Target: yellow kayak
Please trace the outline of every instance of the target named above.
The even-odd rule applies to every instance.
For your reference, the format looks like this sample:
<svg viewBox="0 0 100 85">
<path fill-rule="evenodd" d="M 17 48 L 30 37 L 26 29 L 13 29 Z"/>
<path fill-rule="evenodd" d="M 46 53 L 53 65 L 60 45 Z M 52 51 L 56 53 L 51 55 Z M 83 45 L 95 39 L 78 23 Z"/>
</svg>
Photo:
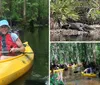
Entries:
<svg viewBox="0 0 100 85">
<path fill-rule="evenodd" d="M 96 74 L 92 73 L 87 73 L 81 72 L 82 76 L 87 77 L 96 77 Z"/>
<path fill-rule="evenodd" d="M 34 54 L 31 48 L 28 44 L 28 42 L 26 42 L 24 43 L 25 47 L 25 52 L 17 56 L 16 56 L 3 60 L 0 61 L 0 85 L 7 85 L 15 80 L 21 76 L 28 71 L 31 67 L 33 62 L 34 56 Z"/>
<path fill-rule="evenodd" d="M 53 73 L 57 73 L 62 72 L 65 70 L 63 69 L 56 69 L 58 70 L 53 70 Z M 51 74 L 51 69 L 50 72 Z"/>
</svg>

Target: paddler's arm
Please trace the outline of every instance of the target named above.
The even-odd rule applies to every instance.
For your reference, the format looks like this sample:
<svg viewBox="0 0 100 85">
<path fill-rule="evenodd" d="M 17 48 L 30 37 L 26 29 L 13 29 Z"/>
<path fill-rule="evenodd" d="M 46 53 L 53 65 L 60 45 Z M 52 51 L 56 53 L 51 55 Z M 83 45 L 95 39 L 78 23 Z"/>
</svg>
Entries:
<svg viewBox="0 0 100 85">
<path fill-rule="evenodd" d="M 25 48 L 22 43 L 20 39 L 19 38 L 16 40 L 16 44 L 18 45 L 18 48 L 11 48 L 10 52 L 24 52 L 25 50 Z"/>
</svg>

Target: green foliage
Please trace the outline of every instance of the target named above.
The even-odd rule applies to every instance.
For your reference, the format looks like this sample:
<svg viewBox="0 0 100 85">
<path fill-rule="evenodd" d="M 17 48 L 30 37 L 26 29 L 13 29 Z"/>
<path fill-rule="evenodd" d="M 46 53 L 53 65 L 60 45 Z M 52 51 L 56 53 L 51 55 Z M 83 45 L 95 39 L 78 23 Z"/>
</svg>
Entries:
<svg viewBox="0 0 100 85">
<path fill-rule="evenodd" d="M 14 20 L 20 22 L 21 25 L 21 23 L 24 24 L 22 23 L 26 24 L 30 22 L 32 20 L 34 20 L 35 24 L 36 23 L 40 20 L 42 23 L 44 19 L 45 21 L 46 19 L 45 23 L 48 19 L 48 7 L 49 9 L 48 4 L 48 0 L 3 0 L 5 1 L 1 1 L 0 5 L 2 9 L 0 11 L 2 11 L 2 15 L 0 15 L 1 18 L 5 18 L 10 20 Z M 40 17 L 39 19 L 37 18 Z M 25 12 L 25 16 L 24 14 Z"/>
<path fill-rule="evenodd" d="M 52 43 L 50 46 L 50 58 L 52 62 L 55 58 L 54 58 L 56 54 L 57 56 L 56 57 L 56 61 L 58 61 L 58 63 L 73 63 L 71 62 L 76 63 L 77 63 L 85 61 L 87 62 L 96 61 L 97 64 L 100 64 L 99 60 L 100 62 L 100 56 L 99 58 L 100 54 L 100 44 L 96 43 L 97 44 L 93 43 Z"/>
<path fill-rule="evenodd" d="M 31 3 L 33 2 L 28 2 L 27 5 L 27 19 L 31 19 L 30 20 L 32 19 L 36 21 L 38 16 L 38 8 L 39 4 L 37 2 Z"/>
<path fill-rule="evenodd" d="M 77 21 L 78 20 L 82 21 L 81 20 L 82 17 L 84 21 L 84 19 L 92 20 L 96 20 L 95 21 L 99 19 L 100 21 L 100 0 L 51 0 L 51 4 L 50 9 L 51 7 L 50 11 L 51 9 L 51 13 L 53 16 L 53 18 L 57 19 L 58 18 L 62 18 L 60 19 L 65 20 L 69 18 L 70 18 Z"/>
<path fill-rule="evenodd" d="M 91 0 L 90 5 L 91 6 L 87 14 L 88 19 L 89 18 L 93 18 L 91 19 L 95 20 L 99 18 L 100 20 L 100 1 L 98 0 Z"/>
<path fill-rule="evenodd" d="M 56 0 L 55 2 L 51 1 L 51 5 L 50 6 L 52 14 L 53 12 L 56 19 L 59 18 L 63 19 L 61 20 L 66 20 L 67 18 L 78 19 L 79 16 L 78 15 L 74 10 L 75 9 L 76 3 L 74 3 L 74 0 L 63 0 L 65 1 L 61 0 Z M 76 0 L 76 2 L 77 2 L 77 1 Z"/>
</svg>

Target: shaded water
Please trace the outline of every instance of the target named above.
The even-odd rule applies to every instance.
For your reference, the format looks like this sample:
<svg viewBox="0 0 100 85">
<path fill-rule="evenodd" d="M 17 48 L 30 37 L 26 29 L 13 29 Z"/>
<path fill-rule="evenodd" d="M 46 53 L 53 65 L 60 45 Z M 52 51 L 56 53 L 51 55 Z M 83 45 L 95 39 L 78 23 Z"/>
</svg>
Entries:
<svg viewBox="0 0 100 85">
<path fill-rule="evenodd" d="M 24 38 L 21 39 L 24 41 L 28 41 L 29 45 L 31 46 L 33 50 L 35 55 L 33 63 L 33 67 L 24 75 L 15 81 L 8 85 L 34 85 L 32 84 L 37 85 L 45 85 L 46 82 L 48 78 L 48 57 L 49 59 L 48 54 L 48 41 L 49 43 L 48 36 L 49 32 L 48 31 L 48 27 L 38 27 L 40 28 L 35 28 L 33 33 L 27 31 L 23 32 L 26 34 L 24 34 Z"/>
<path fill-rule="evenodd" d="M 80 79 L 72 81 L 67 81 L 65 85 L 100 85 L 100 80 L 95 78 L 91 79 L 85 78 L 87 79 Z"/>
<path fill-rule="evenodd" d="M 69 72 L 71 73 L 70 75 L 68 71 L 66 72 L 65 72 L 63 80 L 64 80 L 64 85 L 100 85 L 100 78 L 98 76 L 95 78 L 83 77 L 79 71 L 79 73 L 75 73 Z"/>
</svg>

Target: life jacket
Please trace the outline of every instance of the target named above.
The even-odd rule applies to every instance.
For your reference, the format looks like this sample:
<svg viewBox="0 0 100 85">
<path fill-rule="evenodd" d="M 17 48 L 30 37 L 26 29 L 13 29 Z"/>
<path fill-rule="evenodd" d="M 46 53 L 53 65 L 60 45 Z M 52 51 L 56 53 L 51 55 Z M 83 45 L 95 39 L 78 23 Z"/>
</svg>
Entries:
<svg viewBox="0 0 100 85">
<path fill-rule="evenodd" d="M 7 35 L 0 35 L 0 49 L 1 53 L 0 51 L 0 57 L 2 55 L 11 56 L 15 56 L 17 54 L 13 53 L 5 53 L 6 50 L 7 51 L 9 52 L 11 48 L 15 48 L 18 47 L 16 43 L 14 42 L 13 41 L 10 33 L 5 34 Z M 4 53 L 2 53 L 3 51 Z"/>
</svg>

